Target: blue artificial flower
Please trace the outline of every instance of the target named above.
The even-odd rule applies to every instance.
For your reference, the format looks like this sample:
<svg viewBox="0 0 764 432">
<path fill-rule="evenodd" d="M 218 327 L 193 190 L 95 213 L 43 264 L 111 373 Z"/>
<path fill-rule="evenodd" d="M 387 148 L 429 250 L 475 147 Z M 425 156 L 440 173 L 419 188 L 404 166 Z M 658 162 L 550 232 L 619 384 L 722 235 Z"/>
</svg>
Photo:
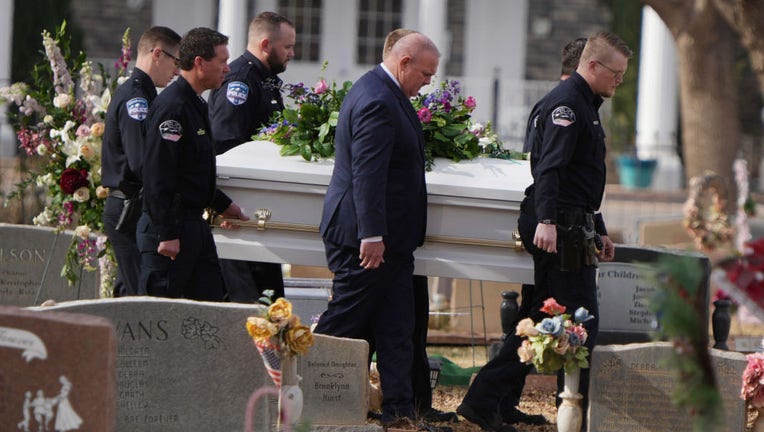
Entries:
<svg viewBox="0 0 764 432">
<path fill-rule="evenodd" d="M 590 320 L 594 319 L 594 316 L 589 314 L 589 311 L 583 307 L 579 307 L 575 312 L 574 314 L 574 318 L 575 322 L 580 323 L 586 322 Z"/>
<path fill-rule="evenodd" d="M 543 334 L 548 334 L 554 337 L 560 336 L 564 330 L 563 320 L 558 316 L 550 318 L 545 318 L 535 327 L 539 332 Z"/>
<path fill-rule="evenodd" d="M 581 345 L 582 341 L 578 334 L 574 332 L 568 332 L 568 341 L 571 346 L 577 346 Z"/>
</svg>

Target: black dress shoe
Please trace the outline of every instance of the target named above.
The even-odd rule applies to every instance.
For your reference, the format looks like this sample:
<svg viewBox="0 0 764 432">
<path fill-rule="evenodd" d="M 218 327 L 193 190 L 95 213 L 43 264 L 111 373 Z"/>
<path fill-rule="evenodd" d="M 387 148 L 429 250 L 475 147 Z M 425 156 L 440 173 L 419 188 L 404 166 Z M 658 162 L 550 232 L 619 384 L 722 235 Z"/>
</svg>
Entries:
<svg viewBox="0 0 764 432">
<path fill-rule="evenodd" d="M 542 425 L 548 423 L 545 417 L 539 414 L 535 415 L 531 415 L 520 411 L 517 407 L 513 407 L 509 412 L 502 412 L 502 419 L 505 423 L 512 424 L 520 423 L 532 425 Z"/>
<path fill-rule="evenodd" d="M 480 426 L 483 430 L 497 432 L 518 432 L 514 427 L 508 425 L 504 425 L 500 416 L 498 413 L 494 413 L 489 417 L 484 416 L 465 403 L 463 403 L 457 408 L 456 412 L 470 422 Z"/>
<path fill-rule="evenodd" d="M 419 413 L 419 418 L 429 422 L 458 422 L 458 415 L 454 412 L 447 412 L 438 410 L 434 408 L 431 408 L 427 410 Z"/>
</svg>

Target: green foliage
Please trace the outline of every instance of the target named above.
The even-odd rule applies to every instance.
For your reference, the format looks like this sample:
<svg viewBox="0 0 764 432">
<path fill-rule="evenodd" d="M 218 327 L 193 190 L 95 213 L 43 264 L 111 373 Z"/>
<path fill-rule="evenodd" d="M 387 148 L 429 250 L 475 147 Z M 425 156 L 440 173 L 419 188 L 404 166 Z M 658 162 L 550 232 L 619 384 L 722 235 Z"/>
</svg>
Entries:
<svg viewBox="0 0 764 432">
<path fill-rule="evenodd" d="M 612 115 L 607 123 L 608 129 L 608 144 L 613 151 L 629 153 L 634 150 L 636 127 L 636 118 L 639 58 L 641 31 L 642 2 L 630 0 L 608 0 L 612 13 L 611 30 L 623 39 L 633 52 L 633 56 L 629 62 L 629 67 L 621 83 L 612 99 Z"/>
<path fill-rule="evenodd" d="M 665 363 L 674 370 L 679 382 L 672 394 L 672 400 L 679 406 L 689 408 L 694 415 L 694 431 L 715 431 L 720 424 L 722 400 L 717 388 L 708 350 L 708 325 L 703 319 L 702 309 L 709 302 L 700 287 L 703 280 L 704 271 L 697 259 L 692 257 L 676 257 L 668 256 L 659 261 L 654 282 L 659 288 L 649 303 L 650 310 L 657 314 L 659 323 L 658 336 L 666 338 L 672 341 L 674 348 L 672 356 Z"/>
<path fill-rule="evenodd" d="M 313 88 L 307 87 L 302 83 L 286 85 L 287 97 L 294 102 L 293 106 L 286 107 L 283 111 L 274 113 L 270 125 L 251 138 L 269 140 L 282 146 L 280 152 L 282 156 L 288 156 L 299 155 L 308 161 L 331 157 L 335 153 L 334 141 L 335 131 L 342 101 L 352 85 L 351 81 L 345 81 L 340 88 L 333 82 L 329 86 L 322 77 Z M 328 64 L 324 62 L 322 74 Z"/>
<path fill-rule="evenodd" d="M 413 101 L 414 107 L 421 122 L 425 139 L 425 150 L 426 170 L 431 170 L 435 157 L 441 157 L 450 159 L 455 162 L 463 160 L 470 160 L 482 154 L 501 153 L 502 145 L 497 136 L 492 132 L 490 124 L 484 125 L 472 122 L 471 112 L 476 108 L 476 100 L 470 96 L 465 98 L 461 93 L 459 82 L 454 80 L 447 80 L 441 82 L 439 87 L 429 93 L 417 96 Z"/>
</svg>

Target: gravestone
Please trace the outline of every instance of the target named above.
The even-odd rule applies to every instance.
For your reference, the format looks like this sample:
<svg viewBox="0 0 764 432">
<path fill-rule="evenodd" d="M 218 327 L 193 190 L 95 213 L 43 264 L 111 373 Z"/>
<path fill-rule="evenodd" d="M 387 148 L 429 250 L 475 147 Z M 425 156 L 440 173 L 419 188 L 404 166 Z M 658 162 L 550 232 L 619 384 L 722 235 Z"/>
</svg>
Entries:
<svg viewBox="0 0 764 432">
<path fill-rule="evenodd" d="M 96 272 L 83 271 L 76 285 L 70 287 L 65 278 L 61 277 L 60 273 L 65 261 L 65 257 L 73 236 L 72 231 L 58 232 L 52 228 L 24 225 L 17 225 L 0 223 L 0 297 L 0 305 L 29 306 L 38 305 L 49 298 L 58 302 L 71 300 L 99 298 L 98 279 Z"/>
<path fill-rule="evenodd" d="M 128 298 L 73 301 L 46 308 L 34 308 L 46 311 L 63 311 L 85 313 L 107 318 L 115 326 L 117 341 L 116 378 L 117 394 L 116 430 L 122 432 L 161 431 L 165 432 L 210 431 L 243 431 L 246 406 L 251 393 L 263 385 L 272 385 L 259 354 L 245 328 L 246 317 L 256 314 L 256 306 L 232 303 L 214 303 L 147 297 Z M 267 404 L 263 404 L 255 414 L 255 430 L 264 430 L 270 421 Z"/>
<path fill-rule="evenodd" d="M 692 416 L 685 410 L 677 408 L 671 401 L 670 394 L 679 384 L 676 379 L 674 370 L 662 364 L 674 351 L 673 344 L 666 342 L 640 344 L 597 346 L 592 355 L 589 397 L 589 432 L 611 432 L 634 431 L 654 432 L 677 431 L 692 431 Z M 718 388 L 723 401 L 723 416 L 721 431 L 742 432 L 746 424 L 745 401 L 740 398 L 741 377 L 747 363 L 743 354 L 712 349 L 711 354 Z"/>
<path fill-rule="evenodd" d="M 57 312 L 43 313 L 7 306 L 0 306 L 0 430 L 28 432 L 33 431 L 113 431 L 115 426 L 116 400 L 115 366 L 116 354 L 116 340 L 113 327 L 108 320 L 96 316 Z"/>
<path fill-rule="evenodd" d="M 331 293 L 332 285 L 332 279 L 308 278 L 284 278 L 285 297 L 292 303 L 294 313 L 298 314 L 304 323 L 311 323 L 326 310 Z"/>
<path fill-rule="evenodd" d="M 597 340 L 597 345 L 619 344 L 651 341 L 656 321 L 655 314 L 648 310 L 648 303 L 658 288 L 653 283 L 649 277 L 659 259 L 665 255 L 689 256 L 697 259 L 701 266 L 703 273 L 701 285 L 701 295 L 706 297 L 704 304 L 708 305 L 709 293 L 710 263 L 707 257 L 698 253 L 660 248 L 633 247 L 617 245 L 614 262 L 600 263 L 598 269 L 598 288 L 600 324 Z M 708 322 L 709 318 L 707 306 L 703 312 L 702 322 Z"/>
<path fill-rule="evenodd" d="M 306 355 L 299 358 L 298 374 L 302 376 L 301 386 L 304 397 L 303 419 L 314 425 L 362 425 L 366 423 L 368 410 L 369 388 L 368 345 L 367 341 L 328 336 L 316 334 L 314 345 Z"/>
</svg>

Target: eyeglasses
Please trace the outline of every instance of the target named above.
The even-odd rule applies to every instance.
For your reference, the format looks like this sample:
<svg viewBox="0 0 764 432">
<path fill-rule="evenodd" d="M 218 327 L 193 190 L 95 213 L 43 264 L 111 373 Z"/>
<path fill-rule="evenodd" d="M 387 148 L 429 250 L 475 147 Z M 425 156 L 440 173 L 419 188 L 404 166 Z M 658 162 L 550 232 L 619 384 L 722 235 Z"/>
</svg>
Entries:
<svg viewBox="0 0 764 432">
<path fill-rule="evenodd" d="M 167 51 L 163 49 L 161 49 L 162 53 L 163 53 L 170 58 L 174 60 L 175 65 L 178 67 L 180 67 L 180 59 Z"/>
<path fill-rule="evenodd" d="M 622 71 L 617 71 L 606 65 L 600 61 L 599 60 L 595 60 L 597 64 L 598 64 L 614 74 L 614 79 L 619 80 L 623 79 L 624 72 Z"/>
</svg>

